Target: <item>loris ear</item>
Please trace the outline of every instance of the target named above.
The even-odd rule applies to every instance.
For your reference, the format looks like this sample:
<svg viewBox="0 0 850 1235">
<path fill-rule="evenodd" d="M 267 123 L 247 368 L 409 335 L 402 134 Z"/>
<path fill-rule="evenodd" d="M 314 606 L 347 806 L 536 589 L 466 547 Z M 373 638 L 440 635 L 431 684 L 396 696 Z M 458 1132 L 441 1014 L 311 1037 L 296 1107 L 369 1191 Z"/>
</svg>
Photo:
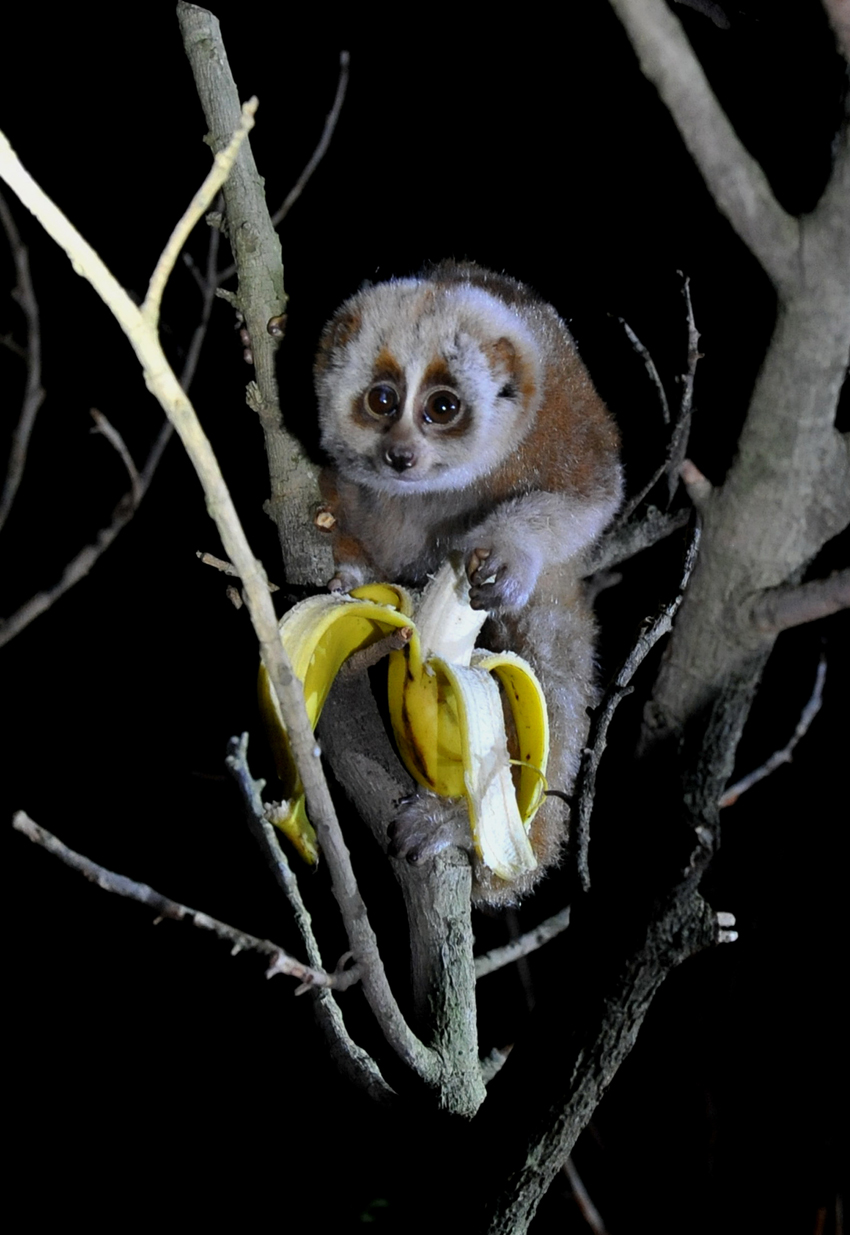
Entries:
<svg viewBox="0 0 850 1235">
<path fill-rule="evenodd" d="M 360 330 L 362 319 L 361 314 L 356 310 L 352 309 L 341 313 L 334 317 L 324 328 L 320 341 L 315 363 L 315 374 L 321 374 L 329 365 L 333 353 L 337 349 L 346 345 Z"/>
<path fill-rule="evenodd" d="M 535 366 L 531 360 L 523 356 L 522 350 L 509 338 L 503 336 L 494 341 L 486 343 L 482 349 L 487 357 L 494 375 L 500 384 L 500 396 L 510 398 L 520 397 L 523 403 L 528 405 L 534 397 L 536 390 Z"/>
</svg>

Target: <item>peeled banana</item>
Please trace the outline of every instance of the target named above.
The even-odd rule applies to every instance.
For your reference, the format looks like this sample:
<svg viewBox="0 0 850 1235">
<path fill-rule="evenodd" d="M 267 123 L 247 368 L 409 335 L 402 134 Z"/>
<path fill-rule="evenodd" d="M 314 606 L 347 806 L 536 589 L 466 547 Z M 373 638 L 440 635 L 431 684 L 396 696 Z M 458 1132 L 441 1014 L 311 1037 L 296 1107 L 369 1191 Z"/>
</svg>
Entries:
<svg viewBox="0 0 850 1235">
<path fill-rule="evenodd" d="M 304 689 L 308 714 L 315 727 L 335 675 L 347 657 L 397 629 L 406 628 L 411 632 L 406 648 L 389 653 L 388 686 L 389 712 L 399 753 L 412 776 L 423 786 L 443 796 L 467 799 L 474 845 L 481 860 L 499 877 L 509 880 L 537 866 L 527 833 L 542 796 L 549 741 L 547 711 L 541 686 L 529 664 L 511 652 L 494 653 L 473 647 L 487 614 L 470 608 L 466 575 L 459 561 L 449 560 L 425 588 L 414 619 L 412 598 L 402 587 L 386 584 L 369 585 L 346 595 L 331 593 L 300 602 L 280 622 L 281 639 Z M 274 819 L 308 861 L 317 861 L 316 837 L 306 815 L 303 788 L 292 758 L 277 701 L 261 666 L 260 701 L 281 778 L 291 795 Z M 509 705 L 519 746 L 518 771 L 516 787 L 507 750 L 500 684 Z"/>
</svg>

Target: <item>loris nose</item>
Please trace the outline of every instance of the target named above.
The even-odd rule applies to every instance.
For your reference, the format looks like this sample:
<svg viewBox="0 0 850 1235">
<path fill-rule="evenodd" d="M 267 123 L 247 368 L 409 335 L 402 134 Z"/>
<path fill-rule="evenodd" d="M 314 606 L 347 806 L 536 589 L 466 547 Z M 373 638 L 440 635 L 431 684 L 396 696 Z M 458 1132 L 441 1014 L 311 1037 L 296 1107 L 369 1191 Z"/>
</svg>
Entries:
<svg viewBox="0 0 850 1235">
<path fill-rule="evenodd" d="M 386 449 L 384 457 L 387 463 L 395 470 L 400 473 L 412 467 L 416 461 L 416 457 L 414 451 L 408 447 L 397 446 Z"/>
</svg>

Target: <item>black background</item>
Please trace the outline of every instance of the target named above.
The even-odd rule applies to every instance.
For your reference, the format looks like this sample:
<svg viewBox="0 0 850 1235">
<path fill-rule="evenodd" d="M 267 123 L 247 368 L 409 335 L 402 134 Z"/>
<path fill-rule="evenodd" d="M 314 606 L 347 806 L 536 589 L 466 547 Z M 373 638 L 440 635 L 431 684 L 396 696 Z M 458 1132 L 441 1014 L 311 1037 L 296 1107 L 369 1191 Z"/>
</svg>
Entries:
<svg viewBox="0 0 850 1235">
<path fill-rule="evenodd" d="M 364 280 L 409 273 L 442 256 L 468 257 L 528 281 L 568 319 L 590 370 L 621 426 L 629 484 L 638 488 L 662 448 L 663 431 L 652 391 L 616 320 L 623 316 L 652 351 L 673 400 L 687 353 L 680 270 L 689 277 L 701 344 L 691 456 L 712 480 L 722 481 L 774 318 L 769 284 L 715 207 L 606 5 L 567 6 L 564 26 L 494 17 L 403 13 L 371 35 L 320 15 L 217 6 L 239 93 L 261 99 L 252 143 L 273 206 L 283 199 L 315 145 L 335 91 L 340 47 L 352 49 L 350 93 L 329 153 L 281 229 L 290 317 L 280 366 L 286 420 L 309 441 L 315 433 L 310 358 L 323 321 Z M 313 1216 L 331 1230 L 354 1230 L 365 1210 L 391 1230 L 418 1188 L 479 1186 L 406 1125 L 380 1116 L 336 1078 L 303 1000 L 283 977 L 265 983 L 260 959 L 228 956 L 225 945 L 97 891 L 7 829 L 12 993 L 7 1014 L 15 1174 L 34 1225 L 63 1211 L 97 1224 L 220 1220 L 235 1205 L 241 1226 Z M 824 710 L 788 766 L 726 813 L 723 850 L 708 880 L 711 903 L 738 915 L 741 941 L 690 962 L 667 981 L 633 1050 L 576 1151 L 576 1163 L 612 1232 L 812 1231 L 834 1200 L 843 1121 L 844 1051 L 838 1028 L 846 786 L 847 620 L 840 616 L 780 638 L 739 754 L 743 772 L 787 741 L 810 690 L 822 646 L 830 658 Z M 246 615 L 228 605 L 221 578 L 196 562 L 195 549 L 221 550 L 191 467 L 172 443 L 138 515 L 85 581 L 2 651 L 5 821 L 20 807 L 75 848 L 180 900 L 300 952 L 286 912 L 247 834 L 222 762 L 228 736 L 249 729 L 257 767 L 265 760 L 253 701 L 256 652 Z M 0 123 L 27 167 L 139 298 L 167 236 L 209 166 L 204 125 L 170 5 L 107 20 L 86 6 L 53 12 L 31 5 L 7 25 Z M 66 561 L 104 525 L 127 483 L 116 453 L 89 430 L 92 405 L 107 414 L 141 463 L 161 421 L 119 328 L 8 192 L 30 259 L 41 306 L 46 400 L 35 427 L 26 476 L 3 539 L 3 613 L 56 580 Z M 727 31 L 691 10 L 678 10 L 722 102 L 788 210 L 810 210 L 822 189 L 841 112 L 842 68 L 816 4 L 730 6 Z M 247 376 L 230 309 L 217 305 L 192 398 L 223 466 L 252 543 L 273 578 L 282 574 L 274 532 L 260 508 L 267 493 L 260 432 L 242 394 Z M 682 549 L 677 541 L 635 561 L 601 602 L 603 676 L 613 672 L 640 620 L 672 592 Z M 522 1032 L 526 996 L 513 972 L 482 987 L 482 1045 L 506 1044 Z M 406 949 L 378 852 L 354 839 L 358 874 L 381 892 L 374 911 L 392 962 L 403 975 Z M 163 340 L 178 366 L 199 310 L 190 274 L 179 268 L 164 298 Z M 595 843 L 607 862 L 619 827 L 653 828 L 652 802 L 621 802 L 596 822 Z M 304 879 L 329 965 L 344 948 L 321 872 Z M 565 1183 L 554 1188 L 534 1229 L 585 1230 Z M 18 410 L 23 367 L 5 348 L 0 353 L 3 422 L 11 428 Z M 530 962 L 534 983 L 564 983 L 555 944 Z M 526 926 L 561 904 L 555 879 L 520 914 Z M 379 1052 L 356 990 L 343 996 L 354 1030 Z M 19 311 L 3 292 L 0 331 L 24 338 Z M 637 698 L 619 717 L 616 742 L 627 748 L 639 714 Z M 482 947 L 504 939 L 503 922 L 480 920 Z M 811 574 L 842 565 L 841 547 L 831 545 Z M 200 263 L 205 242 L 200 228 L 187 247 Z M 14 282 L 4 250 L 3 288 Z"/>
</svg>

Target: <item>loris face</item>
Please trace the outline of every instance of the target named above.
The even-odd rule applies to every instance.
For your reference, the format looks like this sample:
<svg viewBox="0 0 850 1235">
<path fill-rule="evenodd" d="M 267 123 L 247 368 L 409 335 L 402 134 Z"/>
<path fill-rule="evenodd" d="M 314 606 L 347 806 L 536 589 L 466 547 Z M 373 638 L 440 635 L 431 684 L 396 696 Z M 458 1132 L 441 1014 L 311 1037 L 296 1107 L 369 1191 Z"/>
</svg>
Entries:
<svg viewBox="0 0 850 1235">
<path fill-rule="evenodd" d="M 540 399 L 541 373 L 535 340 L 519 316 L 508 306 L 481 288 L 404 280 L 368 288 L 345 303 L 325 329 L 315 370 L 323 445 L 343 476 L 372 488 L 393 493 L 461 489 L 498 466 L 530 431 Z"/>
</svg>

